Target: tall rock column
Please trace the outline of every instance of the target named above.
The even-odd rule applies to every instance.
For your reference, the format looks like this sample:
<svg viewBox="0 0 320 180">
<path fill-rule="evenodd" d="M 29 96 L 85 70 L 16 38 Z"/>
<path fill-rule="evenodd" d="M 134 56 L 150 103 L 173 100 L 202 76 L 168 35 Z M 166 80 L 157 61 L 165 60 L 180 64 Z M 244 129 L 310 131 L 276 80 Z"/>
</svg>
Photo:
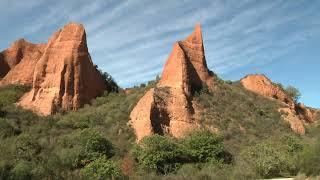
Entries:
<svg viewBox="0 0 320 180">
<path fill-rule="evenodd" d="M 33 110 L 41 114 L 46 115 L 52 114 L 60 109 L 67 110 L 73 110 L 77 109 L 97 96 L 102 94 L 106 88 L 103 79 L 95 68 L 88 51 L 86 39 L 86 34 L 83 26 L 75 23 L 70 23 L 60 30 L 53 34 L 46 47 L 43 54 L 36 64 L 33 77 L 32 90 L 24 95 L 18 104 L 25 108 Z"/>
<path fill-rule="evenodd" d="M 197 25 L 193 33 L 183 41 L 179 41 L 175 44 L 171 53 L 165 64 L 161 79 L 155 88 L 150 90 L 144 95 L 130 114 L 130 122 L 135 131 L 138 140 L 141 140 L 145 136 L 153 134 L 169 134 L 176 137 L 182 137 L 189 131 L 198 128 L 197 107 L 192 98 L 193 93 L 201 88 L 205 85 L 212 87 L 214 82 L 211 72 L 208 70 L 205 57 L 202 35 L 200 25 Z"/>
</svg>

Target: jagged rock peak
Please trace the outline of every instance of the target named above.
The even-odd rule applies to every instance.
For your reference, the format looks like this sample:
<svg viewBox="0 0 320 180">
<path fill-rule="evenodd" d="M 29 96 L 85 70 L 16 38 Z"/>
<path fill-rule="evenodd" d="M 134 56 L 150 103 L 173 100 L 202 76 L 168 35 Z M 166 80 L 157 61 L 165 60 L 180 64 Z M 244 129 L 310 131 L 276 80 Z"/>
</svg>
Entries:
<svg viewBox="0 0 320 180">
<path fill-rule="evenodd" d="M 56 112 L 60 110 L 76 110 L 85 104 L 90 102 L 91 99 L 101 94 L 107 89 L 101 76 L 94 66 L 87 48 L 86 35 L 83 25 L 74 23 L 69 23 L 52 35 L 52 36 L 49 40 L 44 52 L 36 64 L 33 76 L 32 90 L 24 95 L 19 103 L 19 105 L 43 115 L 48 115 Z"/>
<path fill-rule="evenodd" d="M 202 33 L 201 24 L 197 24 L 195 27 L 194 32 L 185 39 L 185 41 L 193 44 L 199 44 L 203 45 Z"/>
<path fill-rule="evenodd" d="M 12 44 L 9 48 L 0 53 L 0 65 L 1 63 L 0 71 L 0 75 L 3 79 L 0 81 L 0 85 L 15 84 L 20 84 L 31 85 L 33 77 L 33 71 L 36 63 L 43 53 L 46 46 L 46 44 L 34 44 L 29 42 L 24 39 L 19 39 Z"/>
<path fill-rule="evenodd" d="M 192 96 L 195 91 L 200 89 L 204 84 L 210 87 L 213 87 L 213 77 L 211 73 L 207 68 L 200 25 L 197 25 L 193 33 L 184 40 L 175 43 L 173 49 L 166 62 L 163 71 L 160 81 L 154 89 L 150 89 L 140 100 L 130 114 L 130 123 L 134 129 L 138 140 L 142 139 L 145 136 L 153 134 L 169 134 L 175 137 L 182 137 L 189 131 L 199 127 L 198 121 L 199 117 L 198 108 L 196 104 L 192 99 Z"/>
<path fill-rule="evenodd" d="M 197 25 L 194 31 L 186 40 L 177 42 L 174 46 L 172 51 L 164 67 L 160 83 L 161 86 L 178 87 L 182 88 L 188 96 L 192 95 L 194 91 L 200 89 L 204 84 L 210 87 L 214 86 L 213 85 L 213 78 L 207 66 L 206 61 L 202 37 L 201 26 Z"/>
</svg>

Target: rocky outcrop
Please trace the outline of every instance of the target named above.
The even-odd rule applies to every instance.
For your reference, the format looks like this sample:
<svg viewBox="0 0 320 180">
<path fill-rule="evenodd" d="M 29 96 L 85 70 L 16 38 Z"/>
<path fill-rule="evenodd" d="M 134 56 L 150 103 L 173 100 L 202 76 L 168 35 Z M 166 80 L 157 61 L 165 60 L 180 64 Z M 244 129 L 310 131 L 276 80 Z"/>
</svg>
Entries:
<svg viewBox="0 0 320 180">
<path fill-rule="evenodd" d="M 155 88 L 151 89 L 142 97 L 133 110 L 130 115 L 130 123 L 134 129 L 138 140 L 142 139 L 144 137 L 155 133 L 160 134 L 169 134 L 176 137 L 180 137 L 190 130 L 198 127 L 197 106 L 192 99 L 193 93 L 198 90 L 204 85 L 211 87 L 214 85 L 212 73 L 207 68 L 202 37 L 201 29 L 200 25 L 197 25 L 194 32 L 185 40 L 175 43 L 173 50 L 166 62 L 160 81 Z"/>
<path fill-rule="evenodd" d="M 61 109 L 66 110 L 75 110 L 87 103 L 93 98 L 103 93 L 106 87 L 102 78 L 94 66 L 88 52 L 86 38 L 86 34 L 83 26 L 78 24 L 70 23 L 53 35 L 49 40 L 41 56 L 40 57 L 41 52 L 40 50 L 36 57 L 40 56 L 36 61 L 33 72 L 32 79 L 32 90 L 23 96 L 18 104 L 26 109 L 30 109 L 42 115 L 49 115 Z"/>
<path fill-rule="evenodd" d="M 283 113 L 283 118 L 290 123 L 292 130 L 299 134 L 304 134 L 305 132 L 304 124 L 307 123 L 314 122 L 315 118 L 315 112 L 312 108 L 306 107 L 301 103 L 297 103 L 290 97 L 286 93 L 281 87 L 275 84 L 269 79 L 264 75 L 258 74 L 253 75 L 249 75 L 241 79 L 240 82 L 244 88 L 261 95 L 270 98 L 278 100 L 283 106 L 278 110 Z"/>
<path fill-rule="evenodd" d="M 17 84 L 32 85 L 34 69 L 37 62 L 42 55 L 46 46 L 45 44 L 34 44 L 30 43 L 23 39 L 20 39 L 12 44 L 12 46 L 0 54 L 0 76 L 3 79 L 0 81 L 0 85 Z"/>
</svg>

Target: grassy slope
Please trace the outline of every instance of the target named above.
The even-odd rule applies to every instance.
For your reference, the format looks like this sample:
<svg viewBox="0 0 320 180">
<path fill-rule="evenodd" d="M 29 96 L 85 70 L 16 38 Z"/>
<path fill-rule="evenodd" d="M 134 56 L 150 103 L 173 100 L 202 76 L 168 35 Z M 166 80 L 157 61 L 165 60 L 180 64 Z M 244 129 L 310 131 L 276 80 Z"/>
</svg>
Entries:
<svg viewBox="0 0 320 180">
<path fill-rule="evenodd" d="M 26 89 L 19 87 L 0 88 L 0 106 L 4 113 L 1 114 L 2 118 L 0 122 L 0 151 L 2 154 L 0 157 L 0 175 L 7 176 L 4 173 L 10 172 L 22 161 L 17 151 L 17 145 L 26 139 L 32 143 L 26 145 L 38 151 L 29 152 L 32 157 L 27 163 L 28 165 L 27 170 L 39 178 L 49 177 L 58 179 L 65 178 L 78 178 L 78 169 L 72 166 L 73 154 L 77 152 L 77 139 L 81 130 L 91 128 L 100 132 L 109 140 L 114 144 L 117 149 L 117 153 L 114 159 L 119 159 L 130 150 L 135 138 L 132 129 L 127 126 L 129 114 L 136 103 L 150 86 L 145 88 L 134 88 L 132 92 L 128 95 L 123 93 L 115 94 L 107 94 L 94 100 L 91 105 L 87 105 L 76 112 L 60 113 L 56 115 L 47 117 L 39 117 L 29 111 L 23 110 L 12 105 L 23 93 Z M 213 94 L 204 89 L 194 97 L 204 110 L 202 123 L 206 126 L 211 126 L 219 129 L 219 132 L 224 136 L 226 149 L 235 156 L 244 148 L 267 138 L 284 134 L 293 134 L 290 129 L 288 124 L 282 120 L 277 110 L 279 106 L 276 102 L 250 92 L 244 89 L 237 83 L 227 83 L 220 80 Z M 318 132 L 318 130 L 310 126 L 309 132 Z M 310 135 L 311 140 L 314 135 Z"/>
<path fill-rule="evenodd" d="M 224 137 L 226 146 L 231 153 L 236 154 L 238 153 L 241 147 L 254 144 L 272 135 L 287 134 L 293 134 L 288 123 L 282 120 L 278 109 L 280 106 L 279 102 L 260 96 L 245 89 L 238 83 L 227 83 L 220 80 L 216 85 L 216 87 L 213 93 L 211 93 L 205 89 L 200 92 L 195 98 L 204 110 L 202 118 L 202 123 L 207 126 L 211 126 L 219 129 L 219 131 Z"/>
<path fill-rule="evenodd" d="M 58 178 L 77 178 L 77 170 L 72 167 L 72 159 L 78 148 L 77 139 L 81 130 L 88 128 L 94 129 L 100 132 L 105 137 L 112 142 L 117 149 L 117 153 L 114 159 L 118 159 L 126 153 L 134 142 L 135 137 L 131 128 L 127 126 L 129 114 L 137 101 L 141 98 L 147 88 L 135 88 L 129 96 L 124 93 L 109 93 L 92 101 L 92 105 L 88 105 L 76 112 L 62 113 L 47 117 L 40 117 L 29 111 L 17 107 L 13 104 L 23 93 L 25 89 L 21 87 L 8 87 L 0 89 L 0 98 L 3 105 L 1 109 L 3 110 L 0 123 L 0 142 L 0 151 L 2 155 L 0 157 L 0 180 L 2 175 L 7 176 L 3 173 L 12 172 L 19 162 L 27 163 L 26 171 L 32 171 L 31 173 L 40 179 L 45 177 Z M 24 157 L 20 157 L 19 152 L 20 144 L 31 157 L 31 160 Z M 32 149 L 38 149 L 33 152 Z"/>
</svg>

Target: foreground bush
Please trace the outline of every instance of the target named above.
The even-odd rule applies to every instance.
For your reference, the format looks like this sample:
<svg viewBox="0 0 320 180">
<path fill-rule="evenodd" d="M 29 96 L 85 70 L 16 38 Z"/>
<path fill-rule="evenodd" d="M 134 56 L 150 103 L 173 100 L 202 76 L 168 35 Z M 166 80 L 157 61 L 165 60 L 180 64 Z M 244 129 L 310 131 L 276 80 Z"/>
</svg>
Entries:
<svg viewBox="0 0 320 180">
<path fill-rule="evenodd" d="M 122 177 L 123 175 L 118 165 L 112 161 L 108 160 L 106 156 L 103 156 L 90 163 L 83 168 L 80 173 L 85 179 L 96 180 L 112 179 L 116 179 Z"/>
<path fill-rule="evenodd" d="M 300 157 L 299 158 L 299 163 L 300 171 L 308 176 L 319 176 L 320 174 L 320 141 L 318 141 L 318 142 L 305 148 Z"/>
<path fill-rule="evenodd" d="M 222 162 L 222 155 L 224 151 L 222 140 L 222 138 L 217 136 L 213 134 L 208 131 L 197 131 L 192 133 L 185 138 L 180 140 L 174 138 L 157 135 L 146 137 L 135 147 L 133 153 L 137 160 L 140 165 L 141 165 L 146 169 L 153 170 L 158 173 L 165 174 L 178 170 L 183 164 L 193 163 L 197 163 L 212 162 L 210 163 Z"/>
<path fill-rule="evenodd" d="M 195 162 L 203 162 L 214 161 L 218 161 L 222 154 L 224 150 L 223 143 L 223 138 L 213 134 L 211 132 L 207 131 L 196 131 L 187 136 L 183 141 L 184 147 L 189 157 Z"/>
<path fill-rule="evenodd" d="M 143 138 L 139 144 L 134 148 L 133 153 L 137 160 L 140 165 L 141 165 L 146 169 L 150 170 L 154 170 L 159 173 L 163 173 L 165 174 L 169 172 L 175 171 L 181 164 L 184 160 L 184 154 L 180 144 L 178 144 L 176 140 L 172 138 L 158 135 L 155 135 Z"/>
<path fill-rule="evenodd" d="M 241 153 L 243 160 L 259 175 L 264 178 L 278 177 L 294 175 L 298 172 L 298 168 L 296 165 L 298 154 L 302 151 L 303 147 L 299 140 L 294 137 L 290 136 L 285 136 L 277 139 L 272 138 L 264 141 L 248 148 Z"/>
<path fill-rule="evenodd" d="M 60 143 L 63 147 L 59 149 L 58 154 L 61 160 L 67 165 L 71 165 L 75 167 L 81 167 L 97 159 L 102 156 L 106 156 L 108 158 L 112 157 L 115 153 L 115 150 L 111 142 L 104 137 L 97 131 L 94 129 L 89 128 L 77 131 L 65 137 L 60 140 Z"/>
</svg>

